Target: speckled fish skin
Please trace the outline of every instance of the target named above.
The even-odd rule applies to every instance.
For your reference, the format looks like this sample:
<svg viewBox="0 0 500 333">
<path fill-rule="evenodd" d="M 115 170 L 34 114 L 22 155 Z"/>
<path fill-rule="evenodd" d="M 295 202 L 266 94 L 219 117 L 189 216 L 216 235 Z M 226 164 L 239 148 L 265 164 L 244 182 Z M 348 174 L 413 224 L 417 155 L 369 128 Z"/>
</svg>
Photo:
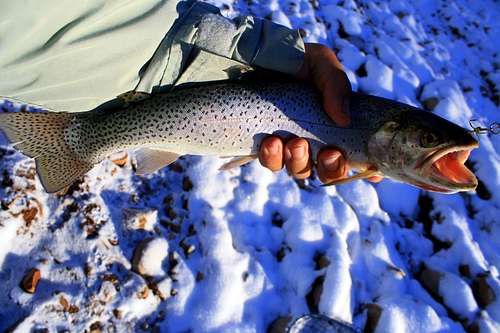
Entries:
<svg viewBox="0 0 500 333">
<path fill-rule="evenodd" d="M 169 93 L 156 95 L 123 109 L 105 112 L 92 111 L 83 113 L 0 114 L 0 126 L 17 148 L 29 156 L 37 158 L 37 169 L 43 184 L 47 190 L 53 192 L 79 175 L 83 174 L 110 154 L 120 150 L 145 147 L 159 149 L 181 155 L 186 154 L 228 156 L 243 156 L 257 153 L 262 139 L 271 133 L 286 137 L 297 136 L 308 139 L 314 156 L 319 149 L 325 146 L 335 146 L 342 150 L 350 165 L 358 170 L 373 169 L 382 175 L 420 187 L 441 192 L 454 192 L 476 188 L 474 180 L 458 184 L 429 173 L 430 168 L 415 168 L 416 164 L 424 161 L 424 157 L 435 156 L 438 149 L 473 149 L 478 143 L 468 131 L 442 118 L 401 103 L 377 97 L 357 93 L 353 93 L 350 100 L 351 124 L 345 128 L 337 126 L 322 109 L 320 96 L 314 88 L 304 83 L 290 82 L 286 83 L 226 83 L 179 90 Z M 429 147 L 421 145 L 421 138 L 429 133 L 439 141 Z"/>
<path fill-rule="evenodd" d="M 353 119 L 358 128 L 354 126 L 346 129 L 337 127 L 322 110 L 321 102 L 318 93 L 310 86 L 303 84 L 234 84 L 230 83 L 176 91 L 172 93 L 156 95 L 140 103 L 134 104 L 125 110 L 109 113 L 90 113 L 75 116 L 67 132 L 68 140 L 73 142 L 72 146 L 79 150 L 80 158 L 98 163 L 105 156 L 118 150 L 148 146 L 157 147 L 180 154 L 231 156 L 243 156 L 257 153 L 261 138 L 273 133 L 288 137 L 292 135 L 308 138 L 316 148 L 327 144 L 343 147 L 350 160 L 364 160 L 366 156 L 366 139 L 380 124 L 364 112 L 356 112 Z"/>
</svg>

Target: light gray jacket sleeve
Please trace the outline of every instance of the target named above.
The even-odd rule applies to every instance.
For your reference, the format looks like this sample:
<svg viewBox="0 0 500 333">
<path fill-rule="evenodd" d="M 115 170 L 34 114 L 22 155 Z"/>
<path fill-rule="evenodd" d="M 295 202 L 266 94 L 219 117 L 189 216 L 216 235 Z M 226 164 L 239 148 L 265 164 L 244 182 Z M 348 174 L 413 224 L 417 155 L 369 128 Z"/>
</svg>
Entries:
<svg viewBox="0 0 500 333">
<path fill-rule="evenodd" d="M 202 2 L 169 0 L 148 0 L 136 1 L 114 0 L 90 0 L 82 2 L 51 0 L 26 0 L 21 2 L 11 1 L 5 2 L 0 14 L 0 98 L 36 105 L 49 110 L 75 112 L 93 109 L 127 92 L 149 93 L 169 89 L 177 84 L 183 83 L 229 79 L 240 70 L 248 70 L 256 66 L 292 74 L 298 70 L 303 60 L 303 43 L 298 32 L 261 19 L 250 17 L 241 17 L 231 20 L 223 17 L 216 7 Z"/>
<path fill-rule="evenodd" d="M 293 75 L 299 70 L 303 62 L 304 52 L 304 44 L 299 32 L 263 19 L 257 18 L 251 16 L 239 17 L 233 20 L 221 16 L 217 8 L 208 4 L 199 2 L 189 2 L 184 10 L 184 14 L 176 21 L 158 48 L 136 89 L 141 92 L 151 92 L 157 87 L 163 90 L 176 84 L 180 78 L 183 83 L 195 81 L 209 81 L 225 79 L 231 79 L 234 72 L 229 69 L 239 65 L 248 65 L 248 67 L 260 67 Z"/>
</svg>

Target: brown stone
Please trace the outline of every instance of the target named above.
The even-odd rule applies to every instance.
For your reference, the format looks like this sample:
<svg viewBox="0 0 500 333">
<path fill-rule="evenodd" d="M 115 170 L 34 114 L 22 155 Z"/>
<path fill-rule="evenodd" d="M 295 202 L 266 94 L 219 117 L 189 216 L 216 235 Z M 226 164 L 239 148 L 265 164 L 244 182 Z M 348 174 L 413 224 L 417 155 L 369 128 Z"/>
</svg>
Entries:
<svg viewBox="0 0 500 333">
<path fill-rule="evenodd" d="M 23 218 L 26 224 L 26 226 L 30 226 L 32 222 L 36 216 L 38 212 L 38 209 L 35 207 L 33 207 L 23 211 Z"/>
<path fill-rule="evenodd" d="M 69 301 L 63 296 L 62 295 L 59 299 L 59 302 L 62 306 L 64 311 L 67 312 L 69 311 L 70 305 Z"/>
<path fill-rule="evenodd" d="M 40 270 L 36 269 L 37 268 L 32 268 L 25 274 L 21 282 L 21 287 L 25 292 L 33 294 L 36 290 L 38 284 L 41 278 L 41 275 Z"/>
<path fill-rule="evenodd" d="M 306 296 L 306 301 L 310 312 L 314 314 L 320 313 L 319 312 L 319 305 L 321 298 L 321 297 L 323 290 L 323 285 L 325 277 L 322 275 L 323 276 L 318 276 L 313 283 L 309 292 Z"/>
<path fill-rule="evenodd" d="M 117 239 L 108 239 L 108 242 L 113 246 L 117 246 L 119 244 L 119 240 Z"/>
<path fill-rule="evenodd" d="M 157 211 L 154 209 L 141 209 L 125 208 L 123 211 L 123 218 L 124 224 L 127 229 L 134 230 L 143 230 L 152 231 L 156 222 L 157 218 Z"/>
<path fill-rule="evenodd" d="M 439 290 L 439 286 L 440 280 L 442 276 L 442 273 L 426 268 L 421 272 L 421 273 L 419 277 L 420 282 L 423 286 L 433 297 L 438 298 L 440 297 Z"/>
<path fill-rule="evenodd" d="M 126 164 L 128 160 L 128 155 L 125 151 L 121 156 L 116 156 L 116 158 L 112 159 L 112 162 L 116 165 L 120 167 L 124 167 Z"/>
<path fill-rule="evenodd" d="M 423 106 L 426 110 L 433 111 L 435 108 L 439 103 L 439 99 L 435 97 L 430 97 L 421 102 Z"/>
<path fill-rule="evenodd" d="M 70 305 L 69 310 L 68 308 L 68 313 L 72 314 L 80 312 L 79 311 L 79 307 L 74 305 Z"/>
<path fill-rule="evenodd" d="M 183 239 L 179 244 L 183 251 L 186 256 L 190 256 L 191 254 L 195 252 L 196 248 L 196 246 L 192 244 L 190 244 L 185 240 L 187 239 Z"/>
<path fill-rule="evenodd" d="M 289 323 L 292 319 L 292 317 L 288 316 L 279 316 L 270 324 L 267 330 L 267 333 L 284 333 L 287 331 L 287 327 Z"/>
<path fill-rule="evenodd" d="M 493 290 L 488 283 L 486 276 L 478 276 L 473 282 L 471 287 L 473 292 L 474 297 L 481 308 L 485 308 L 496 300 L 496 296 Z"/>
<path fill-rule="evenodd" d="M 141 261 L 143 254 L 143 253 L 146 248 L 148 244 L 152 239 L 153 238 L 148 238 L 144 239 L 139 243 L 134 251 L 132 261 L 132 270 L 137 273 L 141 275 L 145 275 L 144 267 L 142 266 Z"/>
<path fill-rule="evenodd" d="M 167 216 L 172 220 L 173 220 L 177 217 L 177 213 L 175 211 L 172 207 L 167 207 L 165 211 Z"/>
<path fill-rule="evenodd" d="M 199 271 L 198 271 L 196 275 L 195 281 L 196 280 L 198 282 L 203 281 L 205 277 L 204 273 Z"/>
<path fill-rule="evenodd" d="M 192 182 L 189 177 L 185 176 L 183 179 L 182 187 L 184 191 L 188 192 L 189 191 L 193 188 L 193 186 Z"/>
<path fill-rule="evenodd" d="M 122 315 L 122 311 L 118 309 L 114 309 L 113 312 L 114 317 L 118 319 L 122 319 L 123 313 Z"/>
<path fill-rule="evenodd" d="M 316 270 L 320 270 L 329 266 L 330 265 L 330 261 L 326 255 L 323 255 L 319 257 L 316 262 Z"/>
<path fill-rule="evenodd" d="M 459 271 L 461 275 L 467 278 L 471 278 L 472 275 L 470 269 L 469 265 L 464 264 L 459 266 Z"/>
<path fill-rule="evenodd" d="M 137 295 L 139 299 L 144 299 L 148 298 L 150 290 L 149 289 L 146 285 L 138 294 L 139 295 Z"/>
<path fill-rule="evenodd" d="M 97 321 L 92 324 L 91 323 L 90 329 L 90 333 L 101 333 L 102 331 L 102 326 L 100 322 L 98 321 Z"/>
<path fill-rule="evenodd" d="M 382 313 L 382 309 L 381 306 L 375 303 L 370 303 L 372 304 L 366 304 L 365 307 L 367 310 L 367 319 L 364 330 L 364 333 L 370 333 L 375 332 L 377 325 Z"/>
</svg>

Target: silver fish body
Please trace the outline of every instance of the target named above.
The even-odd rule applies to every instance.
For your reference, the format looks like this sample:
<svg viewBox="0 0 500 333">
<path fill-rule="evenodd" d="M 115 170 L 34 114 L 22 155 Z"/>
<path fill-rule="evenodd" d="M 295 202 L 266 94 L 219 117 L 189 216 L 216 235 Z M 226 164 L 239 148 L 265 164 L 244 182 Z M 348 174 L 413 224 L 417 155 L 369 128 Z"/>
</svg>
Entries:
<svg viewBox="0 0 500 333">
<path fill-rule="evenodd" d="M 342 150 L 349 163 L 362 171 L 371 170 L 385 176 L 424 188 L 446 192 L 469 190 L 475 187 L 471 174 L 447 182 L 433 169 L 438 153 L 461 152 L 460 162 L 477 143 L 471 134 L 462 128 L 435 115 L 395 101 L 353 92 L 350 101 L 351 124 L 345 128 L 337 126 L 322 109 L 321 100 L 317 91 L 306 83 L 228 83 L 185 89 L 163 94 L 158 94 L 120 110 L 101 112 L 96 111 L 74 114 L 61 113 L 15 114 L 0 114 L 0 127 L 17 147 L 29 156 L 36 157 L 40 177 L 47 190 L 54 191 L 64 186 L 110 154 L 119 150 L 145 148 L 167 151 L 176 155 L 192 154 L 197 155 L 243 156 L 256 154 L 263 138 L 272 133 L 286 137 L 299 136 L 308 139 L 314 153 L 326 146 L 333 146 Z M 437 173 L 437 179 L 430 180 Z M 455 168 L 457 163 L 450 162 Z"/>
<path fill-rule="evenodd" d="M 180 154 L 231 156 L 241 156 L 255 154 L 258 150 L 261 139 L 270 134 L 277 134 L 287 137 L 292 135 L 307 138 L 316 147 L 331 145 L 343 147 L 351 160 L 363 160 L 367 153 L 366 138 L 381 125 L 377 122 L 371 122 L 368 112 L 355 112 L 351 128 L 341 128 L 335 125 L 321 109 L 321 102 L 316 91 L 306 84 L 226 84 L 207 86 L 157 95 L 140 103 L 134 104 L 125 110 L 109 113 L 92 113 L 85 115 L 76 115 L 68 129 L 68 140 L 74 140 L 73 146 L 82 148 L 79 152 L 82 159 L 92 158 L 96 161 L 117 150 L 141 147 L 157 147 Z M 97 151 L 86 147 L 99 147 Z"/>
</svg>

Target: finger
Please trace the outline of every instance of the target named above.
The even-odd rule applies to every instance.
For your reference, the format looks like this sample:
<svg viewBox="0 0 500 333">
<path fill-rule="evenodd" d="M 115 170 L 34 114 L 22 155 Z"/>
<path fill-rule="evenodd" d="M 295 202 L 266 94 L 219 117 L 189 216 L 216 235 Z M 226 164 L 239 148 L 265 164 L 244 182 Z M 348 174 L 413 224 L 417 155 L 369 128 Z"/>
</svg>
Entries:
<svg viewBox="0 0 500 333">
<path fill-rule="evenodd" d="M 262 165 L 272 171 L 277 171 L 282 169 L 283 165 L 283 144 L 280 138 L 274 136 L 270 136 L 262 141 L 261 146 L 259 152 L 259 160 Z"/>
<path fill-rule="evenodd" d="M 325 80 L 321 89 L 323 97 L 323 105 L 326 112 L 335 122 L 337 124 L 344 127 L 350 124 L 349 106 L 350 86 L 346 74 L 342 71 L 335 69 L 329 77 Z"/>
<path fill-rule="evenodd" d="M 368 179 L 370 182 L 377 183 L 381 182 L 383 179 L 383 177 L 381 176 L 372 176 L 374 177 L 369 177 Z"/>
<path fill-rule="evenodd" d="M 311 162 L 310 160 L 308 144 L 306 140 L 302 138 L 297 138 L 289 141 L 285 146 L 285 162 L 288 172 L 294 177 L 298 179 L 304 179 L 310 176 L 311 172 Z"/>
<path fill-rule="evenodd" d="M 317 169 L 320 180 L 324 183 L 328 183 L 346 177 L 348 168 L 348 163 L 342 155 L 340 151 L 331 149 L 321 151 L 318 155 L 318 164 Z"/>
</svg>

